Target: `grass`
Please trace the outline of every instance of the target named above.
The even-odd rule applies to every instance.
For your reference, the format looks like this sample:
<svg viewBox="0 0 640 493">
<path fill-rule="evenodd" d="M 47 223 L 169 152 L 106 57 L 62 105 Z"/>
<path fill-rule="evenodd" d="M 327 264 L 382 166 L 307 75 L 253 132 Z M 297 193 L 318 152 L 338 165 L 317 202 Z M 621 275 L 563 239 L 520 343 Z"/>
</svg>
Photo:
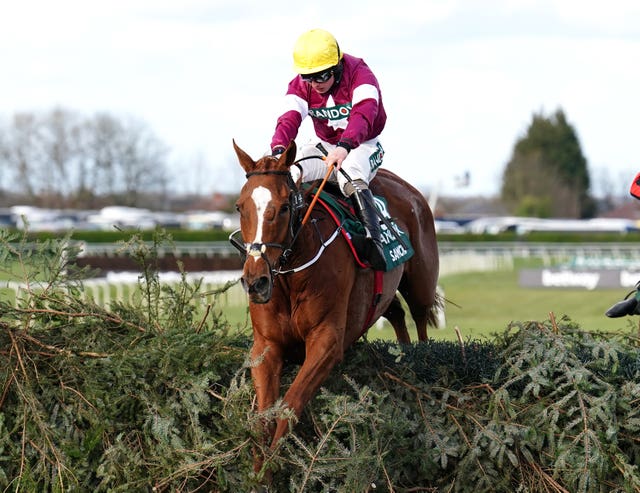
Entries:
<svg viewBox="0 0 640 493">
<path fill-rule="evenodd" d="M 537 321 L 549 319 L 552 312 L 557 319 L 566 316 L 586 330 L 593 331 L 601 330 L 612 331 L 629 328 L 629 324 L 637 325 L 637 320 L 631 318 L 609 319 L 603 313 L 614 303 L 622 299 L 627 291 L 614 289 L 603 289 L 590 291 L 575 289 L 521 288 L 518 284 L 518 271 L 504 272 L 480 273 L 448 276 L 440 280 L 447 299 L 455 303 L 460 307 L 447 303 L 447 327 L 457 326 L 465 333 L 495 331 L 503 328 L 513 321 Z"/>
<path fill-rule="evenodd" d="M 590 291 L 574 289 L 539 289 L 521 288 L 518 283 L 518 269 L 511 271 L 485 272 L 458 274 L 441 277 L 439 283 L 447 300 L 445 305 L 446 329 L 429 329 L 429 336 L 438 339 L 454 340 L 456 336 L 455 327 L 459 328 L 463 338 L 486 338 L 504 329 L 512 322 L 542 321 L 550 319 L 550 312 L 558 320 L 566 316 L 586 330 L 593 331 L 618 331 L 638 327 L 638 317 L 627 317 L 615 319 L 608 318 L 603 314 L 611 305 L 622 299 L 628 291 L 623 289 L 603 289 Z M 386 322 L 382 331 L 374 327 L 369 333 L 369 338 L 393 339 L 394 335 L 390 326 Z M 413 339 L 415 331 L 410 327 L 410 332 Z"/>
</svg>

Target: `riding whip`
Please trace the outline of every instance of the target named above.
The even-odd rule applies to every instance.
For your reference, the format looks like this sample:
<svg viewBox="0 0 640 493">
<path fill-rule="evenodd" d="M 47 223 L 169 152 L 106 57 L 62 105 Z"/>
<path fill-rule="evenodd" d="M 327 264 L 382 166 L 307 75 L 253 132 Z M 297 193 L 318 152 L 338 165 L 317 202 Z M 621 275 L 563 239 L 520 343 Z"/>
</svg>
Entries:
<svg viewBox="0 0 640 493">
<path fill-rule="evenodd" d="M 305 225 L 318 198 L 330 176 L 333 171 L 333 166 L 328 166 L 327 172 L 325 176 L 313 198 L 309 206 L 301 223 L 302 227 Z"/>
</svg>

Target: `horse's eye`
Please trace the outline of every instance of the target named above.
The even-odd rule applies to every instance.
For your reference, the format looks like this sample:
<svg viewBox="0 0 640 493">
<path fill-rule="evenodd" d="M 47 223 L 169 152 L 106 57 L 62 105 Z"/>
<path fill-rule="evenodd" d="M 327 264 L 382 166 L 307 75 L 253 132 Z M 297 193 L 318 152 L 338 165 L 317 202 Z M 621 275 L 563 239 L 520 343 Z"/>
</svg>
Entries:
<svg viewBox="0 0 640 493">
<path fill-rule="evenodd" d="M 288 214 L 290 210 L 290 208 L 289 204 L 283 204 L 280 209 L 280 214 L 283 215 Z"/>
<path fill-rule="evenodd" d="M 240 206 L 237 204 L 235 204 L 235 210 L 238 212 L 240 212 Z"/>
</svg>

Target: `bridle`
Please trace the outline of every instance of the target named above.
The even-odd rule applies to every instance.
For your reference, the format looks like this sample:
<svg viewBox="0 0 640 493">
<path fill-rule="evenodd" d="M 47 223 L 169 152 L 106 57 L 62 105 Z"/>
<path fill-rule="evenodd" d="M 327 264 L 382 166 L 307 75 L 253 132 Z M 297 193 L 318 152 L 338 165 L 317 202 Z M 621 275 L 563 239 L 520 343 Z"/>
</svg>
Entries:
<svg viewBox="0 0 640 493">
<path fill-rule="evenodd" d="M 246 178 L 257 175 L 275 175 L 286 176 L 289 189 L 289 202 L 290 214 L 288 227 L 290 240 L 287 244 L 272 242 L 256 242 L 248 244 L 244 243 L 240 229 L 233 232 L 229 237 L 230 243 L 239 251 L 244 264 L 248 256 L 255 257 L 261 257 L 267 264 L 272 277 L 283 274 L 297 272 L 306 268 L 316 262 L 324 250 L 340 233 L 341 228 L 337 228 L 333 235 L 326 241 L 322 240 L 322 236 L 318 230 L 314 219 L 313 223 L 317 233 L 321 240 L 321 245 L 319 250 L 312 260 L 301 266 L 289 269 L 283 270 L 293 252 L 293 246 L 301 230 L 302 212 L 306 206 L 302 192 L 297 186 L 288 170 L 265 170 L 263 171 L 252 171 L 245 174 Z M 266 255 L 266 251 L 269 247 L 278 249 L 282 251 L 275 266 L 270 263 Z M 306 159 L 318 159 L 320 156 L 308 156 L 299 159 L 291 165 L 300 167 L 299 162 Z"/>
</svg>

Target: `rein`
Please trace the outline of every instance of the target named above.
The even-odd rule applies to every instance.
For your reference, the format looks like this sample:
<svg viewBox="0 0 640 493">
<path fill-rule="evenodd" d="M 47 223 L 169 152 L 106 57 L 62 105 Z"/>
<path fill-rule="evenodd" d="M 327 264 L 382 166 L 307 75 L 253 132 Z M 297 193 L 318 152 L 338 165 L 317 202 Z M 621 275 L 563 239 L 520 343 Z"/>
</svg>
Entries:
<svg viewBox="0 0 640 493">
<path fill-rule="evenodd" d="M 295 273 L 303 270 L 316 263 L 328 245 L 329 246 L 338 236 L 342 230 L 342 226 L 339 226 L 334 232 L 327 241 L 322 241 L 321 246 L 315 256 L 306 263 L 294 268 L 283 270 L 280 268 L 276 270 L 273 270 L 274 275 L 283 274 Z"/>
</svg>

